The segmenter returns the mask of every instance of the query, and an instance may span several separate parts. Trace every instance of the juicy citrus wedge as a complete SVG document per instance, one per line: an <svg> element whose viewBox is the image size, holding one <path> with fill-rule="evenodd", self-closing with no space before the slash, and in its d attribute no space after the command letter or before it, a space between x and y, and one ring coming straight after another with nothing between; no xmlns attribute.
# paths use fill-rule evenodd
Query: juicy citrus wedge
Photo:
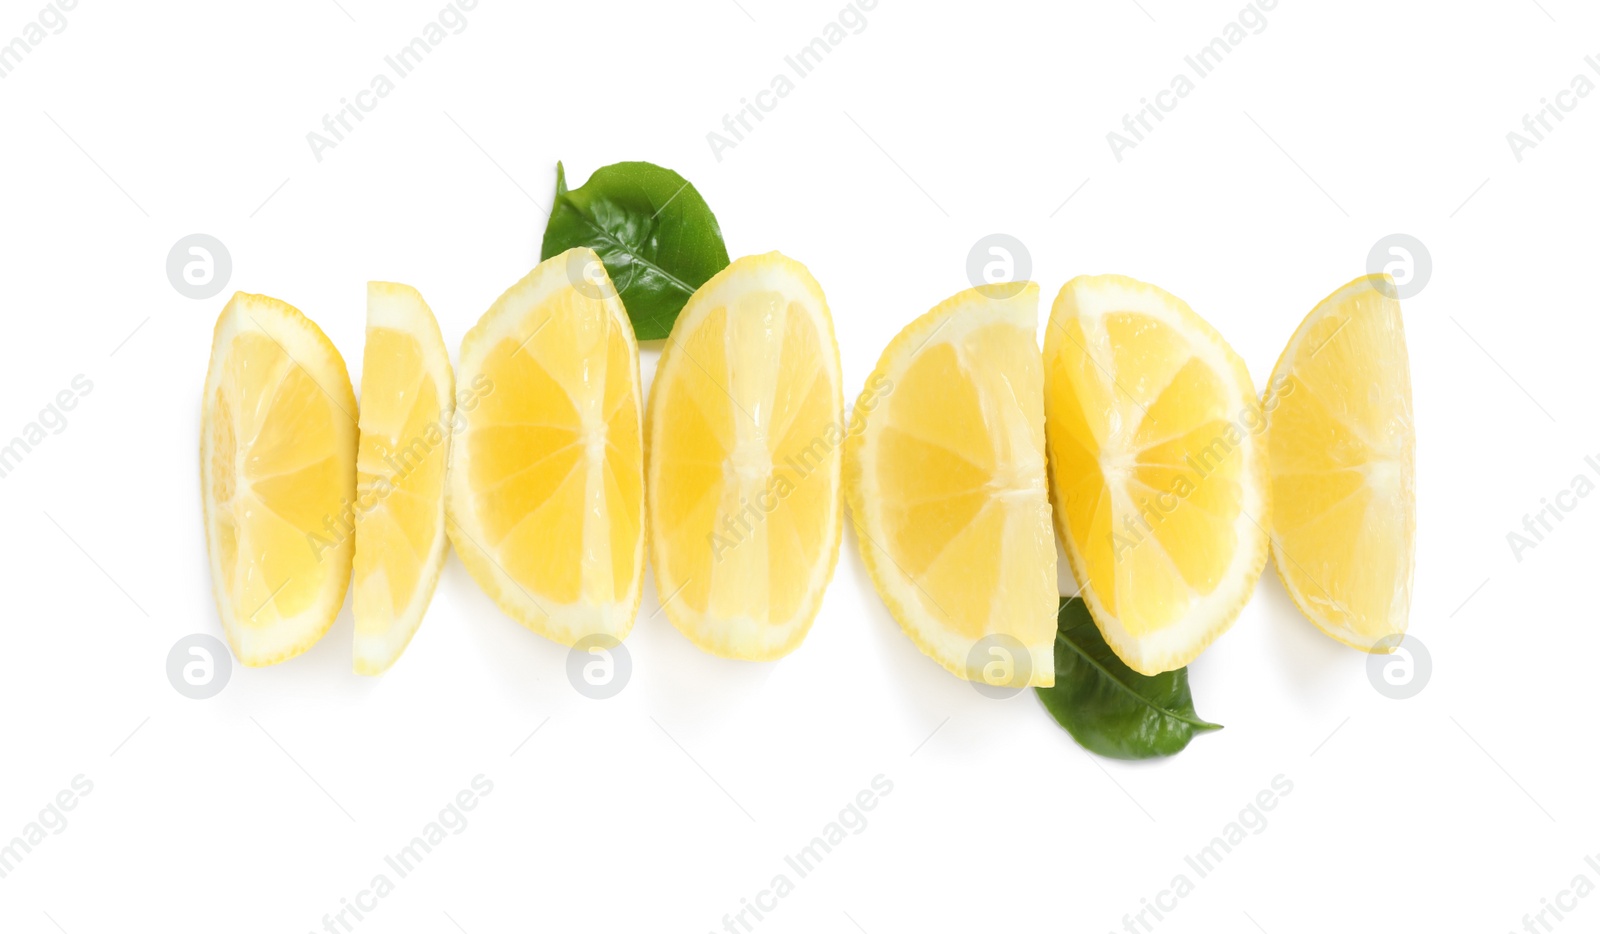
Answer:
<svg viewBox="0 0 1600 934"><path fill-rule="evenodd" d="M1356 279L1323 300L1300 324L1280 357L1265 396L1273 501L1273 553L1280 577L1296 605L1317 626L1337 641L1368 651L1391 652L1407 627L1414 559L1415 512L1413 419L1408 357L1399 304L1387 275Z"/></svg>
<svg viewBox="0 0 1600 934"><path fill-rule="evenodd" d="M318 327L290 305L269 297L236 293L217 320L202 405L201 462L202 503L214 591L225 633L236 657L247 666L272 665L304 652L326 633L342 605L350 577L353 543L348 514L355 491L357 431L355 399L342 356Z"/></svg>
<svg viewBox="0 0 1600 934"><path fill-rule="evenodd" d="M1057 532L1091 613L1109 646L1132 668L1148 676L1185 666L1234 622L1265 566L1269 499L1264 421L1246 366L1219 334L1183 302L1161 289L1119 275L1075 278L1063 287L1053 307L1045 341L1045 412Z"/></svg>
<svg viewBox="0 0 1600 934"><path fill-rule="evenodd" d="M354 562L354 670L361 674L380 674L398 659L419 626L438 581L448 543L445 528L444 487L454 406L453 378L448 353L431 310L414 288L374 281L368 285L366 342L361 380L355 516L357 528Z"/></svg>
<svg viewBox="0 0 1600 934"><path fill-rule="evenodd" d="M447 499L449 536L471 575L507 614L532 630L567 646L591 634L623 639L631 629L641 595L643 563L642 404L636 340L626 312L596 253L579 247L543 262L496 301L463 340L458 366L457 435L452 439Z"/></svg>
<svg viewBox="0 0 1600 934"><path fill-rule="evenodd" d="M1056 560L1046 488L1042 373L1038 340L1038 288L1031 282L985 286L959 293L908 325L886 348L853 410L847 447L846 491L866 567L877 591L906 633L926 654L959 677L1000 686L1053 686L1057 603Z"/></svg>
<svg viewBox="0 0 1600 934"><path fill-rule="evenodd" d="M755 660L778 658L796 648L809 630L836 562L841 535L841 377L831 318L821 288L802 265L777 253L741 258L701 286L677 318L654 377L647 425L652 559L665 612L674 625L703 650L726 657Z"/></svg>

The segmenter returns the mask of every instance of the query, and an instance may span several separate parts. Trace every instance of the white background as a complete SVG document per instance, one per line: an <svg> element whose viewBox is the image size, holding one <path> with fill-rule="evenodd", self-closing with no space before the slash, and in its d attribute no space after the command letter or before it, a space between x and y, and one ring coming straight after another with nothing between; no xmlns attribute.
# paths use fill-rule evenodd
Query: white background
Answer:
<svg viewBox="0 0 1600 934"><path fill-rule="evenodd" d="M0 882L0 931L315 931L480 772L495 784L470 819L355 927L365 932L715 931L879 773L894 782L862 833L852 836L755 927L760 931L1115 930L1161 889L1278 774L1294 784L1268 821L1156 926L1161 931L1510 930L1573 882L1600 847L1593 773L1594 599L1600 499L1583 500L1544 543L1516 559L1505 538L1597 455L1594 266L1600 95L1581 101L1544 143L1515 160L1505 136L1600 53L1600 13L1573 0L1452 4L1284 1L1144 142L1116 161L1105 137L1239 14L1239 0L944 4L886 0L751 135L717 161L705 137L839 14L839 0L525 4L487 0L342 143L315 160L305 137L438 13L440 0L134 4L86 0L0 84L0 441L18 432L78 373L95 388L0 486L5 609L0 654L0 842L18 832L79 773L94 783L69 820ZM1315 301L1360 273L1380 237L1405 231L1430 248L1432 281L1405 303L1418 435L1418 557L1411 633L1432 652L1433 678L1413 700L1388 700L1369 683L1364 657L1314 632L1269 571L1236 626L1191 668L1199 713L1228 727L1158 764L1093 760L1050 720L1031 694L990 701L919 654L872 593L852 534L808 641L777 664L736 663L703 655L659 617L652 583L631 640L634 681L613 701L586 700L565 680L566 651L507 620L450 557L425 625L393 672L375 681L351 675L349 609L313 651L270 670L241 670L213 700L184 699L166 681L166 653L188 633L220 633L206 568L197 483L198 410L213 323L227 296L190 301L168 284L165 256L180 236L204 231L231 250L233 288L281 296L320 323L359 377L367 279L413 283L433 305L450 346L536 258L559 157L575 186L600 164L642 158L681 170L715 208L734 256L777 248L807 264L829 294L851 399L895 332L966 282L966 254L981 235L1005 231L1027 244L1046 300L1073 274L1121 271L1175 291L1227 335L1262 385L1284 342ZM0 43L21 34L41 0L2 0ZM1600 926L1600 897L1558 922L1563 932Z"/></svg>

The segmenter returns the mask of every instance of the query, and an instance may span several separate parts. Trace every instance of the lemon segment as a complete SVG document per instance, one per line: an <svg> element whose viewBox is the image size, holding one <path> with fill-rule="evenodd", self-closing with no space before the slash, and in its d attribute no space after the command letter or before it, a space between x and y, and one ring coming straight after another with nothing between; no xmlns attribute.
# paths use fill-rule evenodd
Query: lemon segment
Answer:
<svg viewBox="0 0 1600 934"><path fill-rule="evenodd" d="M1273 503L1273 555L1282 582L1297 606L1315 625L1336 640L1366 651L1391 651L1407 628L1414 562L1415 516L1415 444L1408 356L1399 304L1392 279L1385 275L1357 278L1320 302L1297 328L1277 363L1263 403L1267 411Z"/></svg>
<svg viewBox="0 0 1600 934"><path fill-rule="evenodd" d="M1013 650L998 638L1017 640L1027 658L1007 658L1007 676L1035 686L1053 686L1057 599L1056 558L1046 486L1042 368L1037 340L1038 288L1031 282L985 286L959 293L910 324L887 346L853 409L846 452L846 492L868 574L891 613L918 648L954 674L987 683L995 657L980 641Z"/></svg>
<svg viewBox="0 0 1600 934"><path fill-rule="evenodd" d="M821 288L802 265L777 253L741 258L705 283L690 299L674 324L655 373L647 422L651 553L665 613L676 628L702 649L725 657L754 660L776 659L798 647L812 623L836 563L841 535L842 382L832 322Z"/></svg>
<svg viewBox="0 0 1600 934"><path fill-rule="evenodd" d="M1263 570L1268 552L1269 495L1263 417L1245 364L1214 329L1177 298L1158 288L1122 276L1093 276L1068 281L1055 300L1045 338L1045 415L1057 533L1092 615L1109 645L1128 666L1148 676L1186 665L1234 622Z"/></svg>
<svg viewBox="0 0 1600 934"><path fill-rule="evenodd" d="M415 634L435 590L448 544L445 528L444 487L454 406L454 383L448 355L433 314L415 288L392 283L368 283L366 340L361 381L355 522L356 540L353 566L354 670L361 674L380 674L395 662Z"/></svg>
<svg viewBox="0 0 1600 934"><path fill-rule="evenodd" d="M532 630L568 646L590 634L622 639L631 631L641 593L644 555L642 396L633 328L597 254L577 247L539 264L529 275L506 291L463 339L458 368L459 396L447 487L447 532L470 574L507 614Z"/></svg>
<svg viewBox="0 0 1600 934"><path fill-rule="evenodd" d="M201 460L202 505L214 592L226 637L236 657L246 666L272 665L304 652L325 634L341 607L350 580L353 539L346 521L355 492L357 432L355 399L343 359L321 330L292 306L265 296L236 293L218 317L202 403Z"/></svg>

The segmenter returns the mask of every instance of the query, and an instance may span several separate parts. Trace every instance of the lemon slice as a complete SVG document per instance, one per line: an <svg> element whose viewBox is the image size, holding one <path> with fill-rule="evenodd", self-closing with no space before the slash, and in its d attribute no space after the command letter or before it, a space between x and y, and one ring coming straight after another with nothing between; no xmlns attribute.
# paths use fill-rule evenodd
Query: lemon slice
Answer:
<svg viewBox="0 0 1600 934"><path fill-rule="evenodd" d="M840 367L831 319L821 288L802 265L777 253L741 258L701 286L677 318L654 377L647 424L651 547L658 588L670 622L703 650L726 657L756 660L777 658L795 649L810 628L837 560L842 520L840 481L843 433Z"/></svg>
<svg viewBox="0 0 1600 934"><path fill-rule="evenodd" d="M375 281L368 284L366 341L361 382L356 510L357 531L353 570L354 670L361 674L380 674L395 662L415 634L435 590L448 543L445 529L444 488L455 399L449 356L433 314L420 295L409 286Z"/></svg>
<svg viewBox="0 0 1600 934"><path fill-rule="evenodd" d="M885 604L917 647L947 669L968 680L1013 687L1053 685L1057 601L1056 554L1047 499L1041 359L1037 342L1038 288L1031 282L985 286L959 293L908 325L885 349L853 410L847 447L846 491L867 570Z"/></svg>
<svg viewBox="0 0 1600 934"><path fill-rule="evenodd" d="M1318 304L1297 328L1276 365L1266 396L1273 504L1273 554L1281 580L1297 606L1318 627L1337 641L1368 651L1391 652L1407 628L1414 560L1415 512L1415 448L1408 355L1394 283L1385 275L1353 280Z"/></svg>
<svg viewBox="0 0 1600 934"><path fill-rule="evenodd" d="M1186 665L1233 623L1263 570L1268 551L1269 500L1264 420L1245 364L1214 329L1177 298L1159 288L1120 276L1093 276L1068 281L1054 303L1045 339L1045 405L1051 481L1059 537L1091 613L1108 644L1129 667L1149 676Z"/></svg>
<svg viewBox="0 0 1600 934"><path fill-rule="evenodd" d="M355 400L343 359L321 330L292 306L265 296L236 293L218 317L202 404L201 465L202 503L214 592L226 637L243 665L264 667L302 653L324 635L341 607L350 578L353 541L350 511L355 491L357 431Z"/></svg>
<svg viewBox="0 0 1600 934"><path fill-rule="evenodd" d="M642 406L637 347L632 326L599 257L587 248L576 248L545 261L505 292L463 339L458 368L457 434L452 442L447 499L449 537L471 575L507 614L532 630L567 646L589 635L623 639L631 630L640 599L644 556Z"/></svg>

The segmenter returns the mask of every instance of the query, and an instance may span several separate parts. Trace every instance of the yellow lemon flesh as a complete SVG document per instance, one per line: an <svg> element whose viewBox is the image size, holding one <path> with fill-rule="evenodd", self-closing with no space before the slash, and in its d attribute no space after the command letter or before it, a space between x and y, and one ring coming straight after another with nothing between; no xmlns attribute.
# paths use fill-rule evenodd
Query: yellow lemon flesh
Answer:
<svg viewBox="0 0 1600 934"><path fill-rule="evenodd" d="M343 358L319 328L291 306L269 297L236 293L217 320L202 405L201 464L202 503L214 591L225 633L235 655L246 666L272 665L302 653L324 635L340 609L350 579L353 537L342 523L355 494L357 433L355 400Z"/></svg>
<svg viewBox="0 0 1600 934"><path fill-rule="evenodd" d="M677 318L658 365L651 394L648 427L651 548L658 588L668 619L698 647L720 656L754 660L778 658L796 648L810 627L837 559L842 520L841 492L842 396L837 346L823 291L802 265L777 253L741 258L700 287Z"/></svg>
<svg viewBox="0 0 1600 934"><path fill-rule="evenodd" d="M534 631L567 646L589 635L623 639L632 628L641 592L643 564L642 402L636 340L626 312L596 253L578 247L543 262L500 297L463 340L458 366L457 435L452 439L447 499L449 536L471 575L507 614Z"/></svg>
<svg viewBox="0 0 1600 934"><path fill-rule="evenodd" d="M449 355L432 312L415 289L394 283L373 282L368 285L366 342L361 380L353 599L355 626L353 665L358 674L378 674L389 668L404 650L420 624L436 586L448 543L445 528L444 491L454 399Z"/></svg>
<svg viewBox="0 0 1600 934"><path fill-rule="evenodd" d="M1121 276L1093 276L1068 281L1054 304L1045 338L1045 413L1057 532L1092 615L1110 647L1133 669L1149 676L1186 665L1234 622L1263 570L1268 552L1269 499L1264 418L1245 364L1215 330L1179 299L1156 287Z"/></svg>
<svg viewBox="0 0 1600 934"><path fill-rule="evenodd" d="M847 493L865 564L878 592L907 635L929 656L960 678L1006 686L1053 685L1057 602L1056 557L1047 498L1041 358L1037 342L1038 288L1031 282L984 286L957 294L907 326L886 348L853 410L847 447Z"/></svg>
<svg viewBox="0 0 1600 934"><path fill-rule="evenodd" d="M1325 298L1301 323L1278 360L1266 396L1273 504L1273 554L1281 580L1297 606L1314 624L1336 640L1367 651L1391 652L1407 628L1414 561L1415 513L1415 447L1408 355L1394 282L1385 275L1359 278Z"/></svg>

